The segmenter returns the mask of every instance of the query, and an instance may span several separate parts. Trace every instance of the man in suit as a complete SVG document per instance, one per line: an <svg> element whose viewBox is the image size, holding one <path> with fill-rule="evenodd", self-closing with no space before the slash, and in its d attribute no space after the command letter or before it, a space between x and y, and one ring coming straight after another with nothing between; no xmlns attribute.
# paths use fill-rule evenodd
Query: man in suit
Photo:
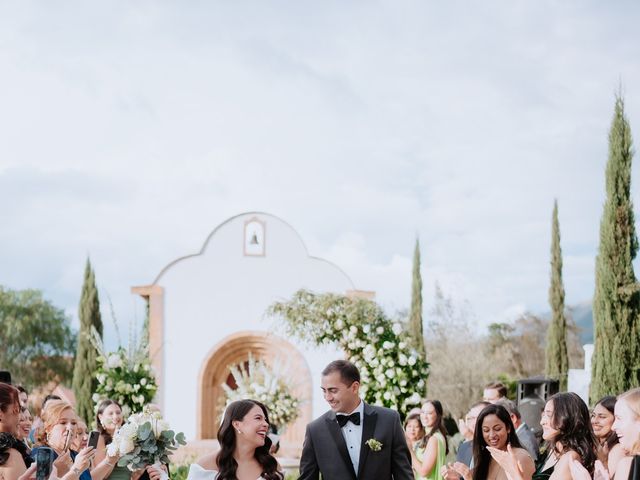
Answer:
<svg viewBox="0 0 640 480"><path fill-rule="evenodd" d="M528 425L522 421L521 415L517 407L513 401L504 398L495 403L501 405L506 409L510 416L517 435L522 447L526 449L530 454L535 463L539 454L539 442L535 435Z"/></svg>
<svg viewBox="0 0 640 480"><path fill-rule="evenodd" d="M490 404L489 402L481 401L472 405L464 420L459 420L459 429L465 440L459 445L456 457L456 461L463 463L470 468L473 455L473 439L477 418L483 409Z"/></svg>
<svg viewBox="0 0 640 480"><path fill-rule="evenodd" d="M318 480L321 474L323 480L414 480L408 446L398 413L393 410L366 404L359 398L360 375L356 366L349 361L337 360L329 364L322 372L321 386L324 398L332 409L307 426L301 459L299 480Z"/></svg>

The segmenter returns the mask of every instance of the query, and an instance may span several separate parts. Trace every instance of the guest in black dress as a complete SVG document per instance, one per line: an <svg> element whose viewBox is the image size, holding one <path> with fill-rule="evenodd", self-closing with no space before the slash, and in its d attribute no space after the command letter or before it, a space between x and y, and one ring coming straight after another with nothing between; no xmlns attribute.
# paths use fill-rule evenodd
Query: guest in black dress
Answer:
<svg viewBox="0 0 640 480"><path fill-rule="evenodd" d="M5 383L0 383L0 478L4 478L4 480L15 480L26 471L27 467L31 465L31 460L28 454L26 445L15 438L14 434L18 424L20 416L20 408L18 390L14 387Z"/></svg>

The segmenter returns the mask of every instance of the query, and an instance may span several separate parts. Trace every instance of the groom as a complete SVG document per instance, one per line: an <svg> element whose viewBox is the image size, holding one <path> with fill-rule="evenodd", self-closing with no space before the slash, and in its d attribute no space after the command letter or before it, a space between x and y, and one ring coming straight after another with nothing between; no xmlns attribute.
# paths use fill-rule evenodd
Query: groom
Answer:
<svg viewBox="0 0 640 480"><path fill-rule="evenodd" d="M343 360L337 360L330 363L322 372L321 386L325 400L332 409L307 426L300 464L300 475L298 480L318 480L321 473L323 480L413 480L414 476L411 465L411 458L398 413L390 409L365 404L359 397L360 375L358 369L353 363Z"/></svg>

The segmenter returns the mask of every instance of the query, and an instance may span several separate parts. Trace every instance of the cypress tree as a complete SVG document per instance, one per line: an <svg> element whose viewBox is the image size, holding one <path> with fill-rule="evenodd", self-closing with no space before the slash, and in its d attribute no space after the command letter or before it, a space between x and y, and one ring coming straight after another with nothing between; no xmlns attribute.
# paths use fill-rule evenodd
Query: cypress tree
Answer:
<svg viewBox="0 0 640 480"><path fill-rule="evenodd" d="M416 238L413 261L411 307L409 317L409 330L413 345L425 361L426 359L426 354L423 329L422 304L422 280L420 270L420 253L419 240Z"/></svg>
<svg viewBox="0 0 640 480"><path fill-rule="evenodd" d="M638 249L638 242L635 230L634 215L630 192L632 157L632 141L629 123L625 115L623 98L618 94L615 104L615 111L609 135L609 151L606 169L606 195L601 222L599 251L596 261L596 283L593 307L594 325L594 355L592 361L592 379L590 395L594 401L605 395L618 394L640 384L640 330L638 317L640 309L638 287L632 263Z"/></svg>
<svg viewBox="0 0 640 480"><path fill-rule="evenodd" d="M549 301L552 312L552 318L547 331L545 355L545 375L559 380L561 391L566 391L567 387L568 362L567 341L567 324L565 316L565 292L562 277L562 253L560 243L560 233L557 201L555 201L552 218L551 270L551 282L549 290Z"/></svg>
<svg viewBox="0 0 640 480"><path fill-rule="evenodd" d="M95 275L91 267L90 260L87 259L84 275L84 281L82 289L79 310L80 327L73 376L72 386L76 399L76 411L79 416L87 421L91 421L94 415L94 407L92 397L97 385L96 373L98 352L91 342L91 327L95 328L102 338L103 328L100 311L98 292L95 281Z"/></svg>

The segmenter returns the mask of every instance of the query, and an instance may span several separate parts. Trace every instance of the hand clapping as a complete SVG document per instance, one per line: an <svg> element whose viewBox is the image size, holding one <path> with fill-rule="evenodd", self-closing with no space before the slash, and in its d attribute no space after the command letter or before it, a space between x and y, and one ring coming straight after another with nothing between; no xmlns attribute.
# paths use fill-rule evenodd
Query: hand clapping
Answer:
<svg viewBox="0 0 640 480"><path fill-rule="evenodd" d="M569 466L573 480L591 480L591 476L587 470L579 461L574 459ZM593 480L609 480L610 478L607 470L601 461L597 460L595 464L595 468L594 473Z"/></svg>
<svg viewBox="0 0 640 480"><path fill-rule="evenodd" d="M492 458L497 462L504 471L509 480L524 480L522 466L510 444L507 444L507 452L493 447L486 446L487 450L491 453Z"/></svg>

